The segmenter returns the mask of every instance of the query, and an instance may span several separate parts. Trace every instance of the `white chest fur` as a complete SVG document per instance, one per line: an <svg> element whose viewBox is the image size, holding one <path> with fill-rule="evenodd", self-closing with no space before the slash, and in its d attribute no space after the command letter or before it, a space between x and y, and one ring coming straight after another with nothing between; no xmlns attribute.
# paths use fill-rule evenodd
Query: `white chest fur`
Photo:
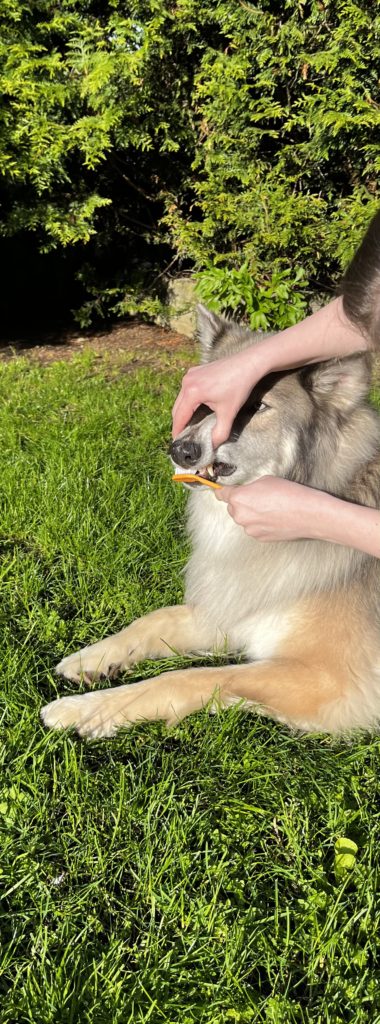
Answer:
<svg viewBox="0 0 380 1024"><path fill-rule="evenodd" d="M271 613L259 613L243 621L229 631L228 638L232 650L242 651L249 660L265 660L274 657L278 652L281 645L291 630L291 614L287 614L283 608L277 608Z"/></svg>
<svg viewBox="0 0 380 1024"><path fill-rule="evenodd" d="M228 637L233 635L252 657L269 657L289 630L291 617L298 602L308 595L325 590L332 590L346 581L349 577L355 552L341 546L307 540L273 543L260 543L247 536L242 528L234 522L228 513L226 504L216 500L213 494L205 490L191 495L189 505L189 528L192 539L193 551L186 572L186 600L201 609L203 616Z"/></svg>
<svg viewBox="0 0 380 1024"><path fill-rule="evenodd" d="M274 656L282 639L287 635L290 625L290 614L287 606L274 600L276 592L275 567L268 547L255 542L245 534L241 527L237 526L228 514L226 504L215 501L215 496L207 494L202 502L193 502L190 511L190 529L193 539L193 554L187 569L187 600L202 609L204 617L209 619L217 629L221 642L225 638L230 650L242 651L248 659L261 660ZM263 556L266 564L266 572L263 567Z"/></svg>
<svg viewBox="0 0 380 1024"><path fill-rule="evenodd" d="M241 644L247 647L249 635L249 623L259 615L261 620L269 614L271 621L279 617L279 611L274 609L277 588L273 555L274 545L262 545L247 536L242 528L235 523L229 515L225 504L216 501L214 495L205 493L191 497L189 512L189 526L193 544L193 553L188 565L186 575L186 600L202 609L204 615L229 636L233 629L245 637ZM268 624L267 636L273 628Z"/></svg>

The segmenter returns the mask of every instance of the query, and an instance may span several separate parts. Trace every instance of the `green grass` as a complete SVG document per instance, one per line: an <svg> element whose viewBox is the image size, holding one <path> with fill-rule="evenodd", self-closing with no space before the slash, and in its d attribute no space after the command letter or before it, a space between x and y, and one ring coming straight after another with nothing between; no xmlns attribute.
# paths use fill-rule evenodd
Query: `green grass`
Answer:
<svg viewBox="0 0 380 1024"><path fill-rule="evenodd" d="M55 678L51 669L64 652L105 635L156 606L181 599L186 546L182 538L183 492L172 486L165 452L170 426L169 410L181 374L143 370L125 375L86 356L71 364L40 369L20 360L0 367L1 549L1 707L0 878L2 899L0 987L0 1023L79 1024L270 1022L334 1024L380 1022L379 955L379 739L373 736L348 745L320 737L295 737L275 723L234 711L213 717L198 713L168 733L162 725L144 726L109 741L84 742L72 735L45 733L38 718L41 705L71 686ZM334 875L334 843L339 835L356 839L359 849L355 871L340 881ZM152 672L147 664L134 677Z"/></svg>

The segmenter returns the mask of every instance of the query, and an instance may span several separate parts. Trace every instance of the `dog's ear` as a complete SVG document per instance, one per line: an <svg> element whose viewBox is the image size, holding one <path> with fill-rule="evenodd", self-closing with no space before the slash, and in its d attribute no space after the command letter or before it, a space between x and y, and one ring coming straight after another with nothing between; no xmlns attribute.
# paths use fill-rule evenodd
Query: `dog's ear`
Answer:
<svg viewBox="0 0 380 1024"><path fill-rule="evenodd" d="M345 358L331 360L306 367L301 373L302 382L304 387L311 392L319 403L328 405L344 414L359 405L368 395L371 382L371 361L370 356L364 353L358 353Z"/></svg>
<svg viewBox="0 0 380 1024"><path fill-rule="evenodd" d="M214 347L222 338L227 328L231 327L230 322L224 317L213 312L200 303L197 306L197 333L201 346L204 358L207 358Z"/></svg>

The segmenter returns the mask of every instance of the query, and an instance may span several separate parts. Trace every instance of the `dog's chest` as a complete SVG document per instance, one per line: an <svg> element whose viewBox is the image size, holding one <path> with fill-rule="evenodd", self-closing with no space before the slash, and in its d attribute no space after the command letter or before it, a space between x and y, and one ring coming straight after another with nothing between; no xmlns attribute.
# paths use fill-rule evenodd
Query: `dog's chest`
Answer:
<svg viewBox="0 0 380 1024"><path fill-rule="evenodd" d="M353 553L341 546L334 546L318 541L296 541L276 543L260 543L245 534L244 530L231 519L224 503L215 500L214 494L192 494L189 506L189 528L193 546L193 552L186 570L186 601L201 608L204 617L227 634L238 631L246 637L245 644L260 628L265 650L272 649L272 634L277 630L282 634L282 623L286 629L290 613L301 599L312 593L334 590L338 586L347 585Z"/></svg>
<svg viewBox="0 0 380 1024"><path fill-rule="evenodd" d="M277 574L273 558L273 545L263 545L253 540L229 516L225 505L216 501L213 495L205 494L202 501L192 501L190 507L189 526L193 544L193 552L186 570L186 601L202 608L205 616L230 634L232 627L240 627L243 631L248 629L247 623L257 616L273 610L279 585L283 586L282 574Z"/></svg>

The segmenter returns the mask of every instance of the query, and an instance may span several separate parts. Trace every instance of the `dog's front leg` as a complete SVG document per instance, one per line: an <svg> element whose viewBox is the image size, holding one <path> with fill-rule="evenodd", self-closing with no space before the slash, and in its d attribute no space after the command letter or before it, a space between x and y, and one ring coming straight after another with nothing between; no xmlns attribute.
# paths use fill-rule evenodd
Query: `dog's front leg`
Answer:
<svg viewBox="0 0 380 1024"><path fill-rule="evenodd" d="M86 694L65 697L54 701L42 709L42 718L46 727L58 729L73 727L80 735L92 738L113 736L121 728L148 721L163 720L169 725L173 725L191 713L203 708L214 699L216 704L223 707L244 698L238 684L251 682L256 670L251 666L230 666L210 668L192 668L164 673L159 677L132 684Z"/></svg>
<svg viewBox="0 0 380 1024"><path fill-rule="evenodd" d="M165 658L177 653L197 652L214 649L218 642L218 638L214 629L204 622L204 617L199 614L196 609L186 605L180 605L159 609L135 621L129 626L119 632L64 658L56 667L57 673L68 679L78 682L82 679L89 682L102 676L113 677L120 672L145 659Z"/></svg>
<svg viewBox="0 0 380 1024"><path fill-rule="evenodd" d="M57 729L73 727L83 736L92 737L113 736L121 728L146 721L163 720L169 725L173 725L191 713L204 707L212 701L222 708L240 702L248 708L260 708L268 714L297 727L305 728L305 721L311 723L313 728L329 728L329 707L335 707L341 696L333 666L304 658L304 663L291 657L255 664L209 668L193 668L165 673L157 678L119 687L56 700L42 710L42 716L45 726Z"/></svg>
<svg viewBox="0 0 380 1024"><path fill-rule="evenodd" d="M123 685L115 688L62 698L54 701L42 709L42 720L47 727L58 729L74 727L80 735L92 738L113 736L121 727L128 727L145 721L164 720L167 725L173 725L191 713L204 707L210 702L213 696L222 701L224 684L231 675L231 668L202 669L198 668L167 672L156 678L128 685Z"/></svg>

